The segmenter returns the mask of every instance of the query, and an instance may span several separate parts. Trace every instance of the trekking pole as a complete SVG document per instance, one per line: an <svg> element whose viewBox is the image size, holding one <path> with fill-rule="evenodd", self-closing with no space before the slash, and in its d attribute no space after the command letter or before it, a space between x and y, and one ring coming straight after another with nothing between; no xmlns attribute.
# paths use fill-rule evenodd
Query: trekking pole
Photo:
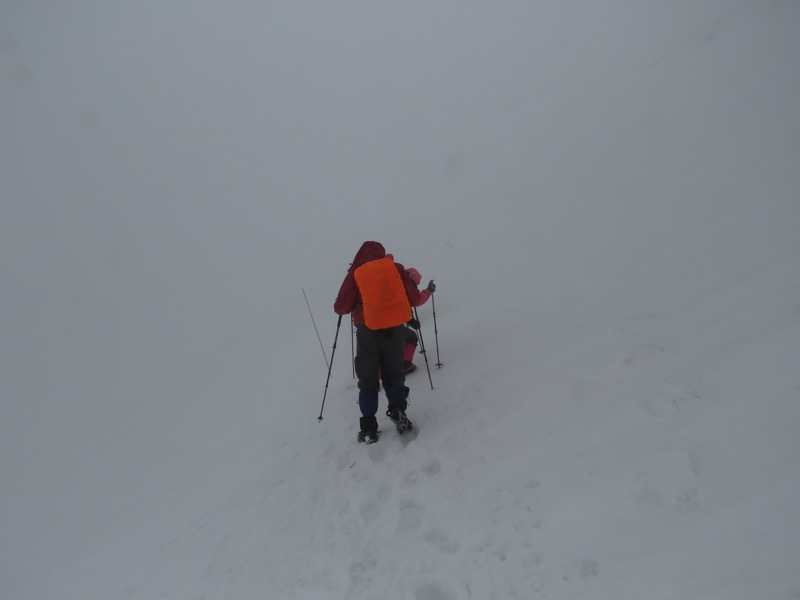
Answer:
<svg viewBox="0 0 800 600"><path fill-rule="evenodd" d="M332 364L333 358L335 353L338 336L342 319L342 315L339 315L334 342L333 344L331 361L328 369L328 373L325 386L320 414L317 421L321 422L323 419L322 415L324 409L325 401L328 389L329 382L331 374Z"/></svg>
<svg viewBox="0 0 800 600"><path fill-rule="evenodd" d="M305 292L303 288L301 288L303 295L305 299L312 322L315 331L319 341L323 354L325 362L325 366L328 367L329 365L327 357L319 334L314 320L310 305Z"/></svg>
<svg viewBox="0 0 800 600"><path fill-rule="evenodd" d="M435 293L431 293L431 297L433 312L433 317L435 336L436 347L437 359L436 367L441 369L442 364L439 357L438 332L437 322L436 318L435 297Z"/></svg>
<svg viewBox="0 0 800 600"><path fill-rule="evenodd" d="M431 389L432 390L434 389L426 351L420 325L418 332L419 342L420 342L421 352L425 358L426 368L428 373ZM414 316L418 323L419 319L416 307L412 310L414 310Z"/></svg>
<svg viewBox="0 0 800 600"><path fill-rule="evenodd" d="M354 333L353 318L351 313L350 327L351 337L351 364L352 368L353 378L355 378L355 361L354 338Z"/></svg>

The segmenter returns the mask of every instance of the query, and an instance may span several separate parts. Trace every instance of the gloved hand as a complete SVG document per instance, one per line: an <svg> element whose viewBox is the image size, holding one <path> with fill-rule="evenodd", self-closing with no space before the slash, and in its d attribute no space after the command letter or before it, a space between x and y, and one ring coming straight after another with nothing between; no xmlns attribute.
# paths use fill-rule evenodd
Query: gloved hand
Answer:
<svg viewBox="0 0 800 600"><path fill-rule="evenodd" d="M433 280L430 280L430 281L426 289L430 292L432 293L435 292L436 288L436 286Z"/></svg>
<svg viewBox="0 0 800 600"><path fill-rule="evenodd" d="M413 318L407 322L407 325L412 328L416 330L420 330L420 323L417 319Z"/></svg>

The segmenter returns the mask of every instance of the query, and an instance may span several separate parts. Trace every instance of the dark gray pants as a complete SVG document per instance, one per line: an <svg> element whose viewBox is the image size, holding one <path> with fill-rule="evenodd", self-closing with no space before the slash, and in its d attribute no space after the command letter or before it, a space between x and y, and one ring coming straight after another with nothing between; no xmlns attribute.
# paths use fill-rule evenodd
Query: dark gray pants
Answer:
<svg viewBox="0 0 800 600"><path fill-rule="evenodd" d="M377 402L377 392L382 381L390 407L396 406L404 411L407 405L408 388L404 385L405 379L403 358L406 332L403 325L387 329L372 330L363 325L358 325L356 332L356 348L355 367L359 389L368 394L360 394L360 398L374 397Z"/></svg>

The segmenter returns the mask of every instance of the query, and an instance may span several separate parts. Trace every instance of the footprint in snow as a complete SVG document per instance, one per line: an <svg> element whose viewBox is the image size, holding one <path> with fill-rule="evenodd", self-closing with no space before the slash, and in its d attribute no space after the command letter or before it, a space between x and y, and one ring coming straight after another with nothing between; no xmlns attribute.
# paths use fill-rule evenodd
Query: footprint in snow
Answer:
<svg viewBox="0 0 800 600"><path fill-rule="evenodd" d="M455 593L441 584L429 582L417 585L415 592L414 600L456 600L457 598Z"/></svg>

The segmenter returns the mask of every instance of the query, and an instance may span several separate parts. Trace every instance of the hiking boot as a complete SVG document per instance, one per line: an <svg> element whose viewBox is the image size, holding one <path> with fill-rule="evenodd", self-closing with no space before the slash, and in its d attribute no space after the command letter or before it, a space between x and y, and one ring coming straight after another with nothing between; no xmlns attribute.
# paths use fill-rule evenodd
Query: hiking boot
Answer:
<svg viewBox="0 0 800 600"><path fill-rule="evenodd" d="M357 438L358 442L361 442L369 444L377 442L379 438L379 434L376 417L372 416L370 417L361 417L360 424L361 429L358 434Z"/></svg>
<svg viewBox="0 0 800 600"><path fill-rule="evenodd" d="M405 361L404 366L404 372L405 374L409 374L413 372L417 369L417 366L413 363L409 361Z"/></svg>
<svg viewBox="0 0 800 600"><path fill-rule="evenodd" d="M371 444L377 442L379 438L379 433L376 429L375 431L359 431L357 438L358 442L362 443Z"/></svg>
<svg viewBox="0 0 800 600"><path fill-rule="evenodd" d="M397 408L391 408L385 413L396 426L398 433L402 434L413 429L413 423L409 420L404 411Z"/></svg>

